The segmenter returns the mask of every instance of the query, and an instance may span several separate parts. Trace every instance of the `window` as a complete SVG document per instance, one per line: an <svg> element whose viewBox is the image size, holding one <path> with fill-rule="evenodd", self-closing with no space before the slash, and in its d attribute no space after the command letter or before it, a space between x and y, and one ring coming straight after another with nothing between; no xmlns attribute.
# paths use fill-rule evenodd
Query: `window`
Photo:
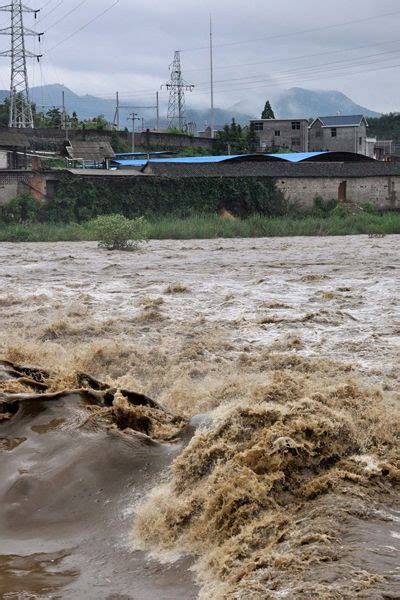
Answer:
<svg viewBox="0 0 400 600"><path fill-rule="evenodd" d="M331 137L337 137L337 129L335 128L331 128Z"/></svg>
<svg viewBox="0 0 400 600"><path fill-rule="evenodd" d="M280 130L275 130L275 137L280 137L281 133Z"/></svg>
<svg viewBox="0 0 400 600"><path fill-rule="evenodd" d="M362 146L362 137L359 137L359 146Z"/></svg>
<svg viewBox="0 0 400 600"><path fill-rule="evenodd" d="M292 130L300 130L301 126L301 122L299 121L293 121L292 124Z"/></svg>
<svg viewBox="0 0 400 600"><path fill-rule="evenodd" d="M316 130L316 138L321 138L322 136L322 131L318 130L317 132Z"/></svg>
<svg viewBox="0 0 400 600"><path fill-rule="evenodd" d="M300 137L293 137L291 140L291 145L294 146L300 146Z"/></svg>
<svg viewBox="0 0 400 600"><path fill-rule="evenodd" d="M263 131L263 122L255 122L254 125L254 130L257 131Z"/></svg>

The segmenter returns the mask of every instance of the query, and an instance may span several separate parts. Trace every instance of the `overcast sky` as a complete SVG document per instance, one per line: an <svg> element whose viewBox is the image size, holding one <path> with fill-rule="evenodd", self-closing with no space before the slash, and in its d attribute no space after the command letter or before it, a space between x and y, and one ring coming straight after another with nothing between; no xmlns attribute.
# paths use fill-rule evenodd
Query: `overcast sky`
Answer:
<svg viewBox="0 0 400 600"><path fill-rule="evenodd" d="M43 7L36 25L32 15L25 15L25 25L46 32L41 45L28 37L25 44L31 51L45 53L40 66L33 60L29 61L30 86L60 82L80 94L94 94L109 98L119 89L123 98L134 97L141 101L153 102L155 92L169 77L168 67L175 50L181 50L182 68L185 79L196 86L186 103L195 107L209 106L209 87L208 20L211 11L213 20L216 105L225 108L237 106L250 113L263 104L265 97L273 97L282 89L296 87L342 91L358 103L378 111L400 111L400 1L394 0L240 0L121 0L110 10L79 32L75 32L114 4L116 0L26 0L25 4L34 8ZM1 58L0 84L3 89L9 88L9 59ZM2 26L7 26L8 13L0 13ZM1 36L1 49L7 49L8 37Z"/></svg>

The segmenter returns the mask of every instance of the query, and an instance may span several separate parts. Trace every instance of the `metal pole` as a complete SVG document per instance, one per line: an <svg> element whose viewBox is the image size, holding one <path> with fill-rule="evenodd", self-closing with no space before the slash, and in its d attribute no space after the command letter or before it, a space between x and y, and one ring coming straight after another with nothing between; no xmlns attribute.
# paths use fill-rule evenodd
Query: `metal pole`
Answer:
<svg viewBox="0 0 400 600"><path fill-rule="evenodd" d="M116 92L116 108L114 118L114 127L116 130L120 130L120 113L119 96L119 92Z"/></svg>
<svg viewBox="0 0 400 600"><path fill-rule="evenodd" d="M137 113L131 113L130 118L131 120L132 118L132 153L136 152L135 151L135 120L139 118L138 117Z"/></svg>
<svg viewBox="0 0 400 600"><path fill-rule="evenodd" d="M159 132L160 130L160 120L159 101L159 93L157 90L156 95L156 131Z"/></svg>
<svg viewBox="0 0 400 600"><path fill-rule="evenodd" d="M67 117L65 101L65 93L66 92L62 91L62 126L65 132L65 139L68 140L68 134Z"/></svg>
<svg viewBox="0 0 400 600"><path fill-rule="evenodd" d="M211 138L214 138L215 130L215 124L214 101L214 86L213 63L213 38L212 21L212 17L210 13L210 69L211 91L211 121L210 125L211 131Z"/></svg>

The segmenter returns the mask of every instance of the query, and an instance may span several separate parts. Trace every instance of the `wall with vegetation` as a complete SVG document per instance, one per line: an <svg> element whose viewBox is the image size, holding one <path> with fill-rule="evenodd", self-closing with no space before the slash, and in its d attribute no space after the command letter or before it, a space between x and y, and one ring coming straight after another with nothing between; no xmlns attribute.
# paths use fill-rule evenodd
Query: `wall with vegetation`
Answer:
<svg viewBox="0 0 400 600"><path fill-rule="evenodd" d="M224 208L241 217L256 213L268 215L284 215L287 209L283 196L277 189L273 179L265 177L253 177L231 178L224 177L206 178L161 178L157 177L113 178L102 178L90 180L86 177L66 176L60 183L55 197L44 204L40 209L39 220L68 221L84 221L102 214L119 213L131 218L142 215L149 217L172 215L185 216L194 213L214 213Z"/></svg>

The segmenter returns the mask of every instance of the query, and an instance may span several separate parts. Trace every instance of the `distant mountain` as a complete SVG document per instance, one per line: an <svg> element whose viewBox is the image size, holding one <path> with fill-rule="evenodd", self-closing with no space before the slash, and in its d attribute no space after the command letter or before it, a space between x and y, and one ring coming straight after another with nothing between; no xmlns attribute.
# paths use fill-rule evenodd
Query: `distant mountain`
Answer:
<svg viewBox="0 0 400 600"><path fill-rule="evenodd" d="M373 117L380 116L379 113L358 105L340 91L309 90L301 88L292 88L269 96L272 105L277 118L290 118L303 117L308 118L338 114L362 114ZM105 99L90 95L79 95L59 83L31 89L31 97L39 109L45 111L52 107L61 105L62 92L64 92L67 109L70 115L75 111L80 119L89 119L101 114L112 123L115 111L115 99ZM237 122L243 125L247 123L250 118L257 118L261 113L262 107L254 114L254 98L248 101L242 101L226 109L216 108L215 113L215 122L217 127L221 127L235 118ZM198 131L203 130L211 120L210 109L200 110L187 108L187 120L196 122ZM145 120L145 126L149 128L155 128L155 110L136 110ZM132 108L120 110L120 123L122 128L132 126L128 121L129 114ZM0 102L9 95L8 91L0 90ZM129 104L140 106L141 102L136 100L134 102L124 101L125 106ZM161 125L165 127L166 121L164 116L161 120ZM188 105L191 97L187 97Z"/></svg>
<svg viewBox="0 0 400 600"><path fill-rule="evenodd" d="M326 116L335 115L340 112L342 115L361 114L372 117L379 117L381 113L378 113L355 103L349 98L341 92L333 90L329 91L321 90L309 90L301 88L291 88L281 93L277 98L274 105L276 117L285 118L300 117L313 118L320 116Z"/></svg>

